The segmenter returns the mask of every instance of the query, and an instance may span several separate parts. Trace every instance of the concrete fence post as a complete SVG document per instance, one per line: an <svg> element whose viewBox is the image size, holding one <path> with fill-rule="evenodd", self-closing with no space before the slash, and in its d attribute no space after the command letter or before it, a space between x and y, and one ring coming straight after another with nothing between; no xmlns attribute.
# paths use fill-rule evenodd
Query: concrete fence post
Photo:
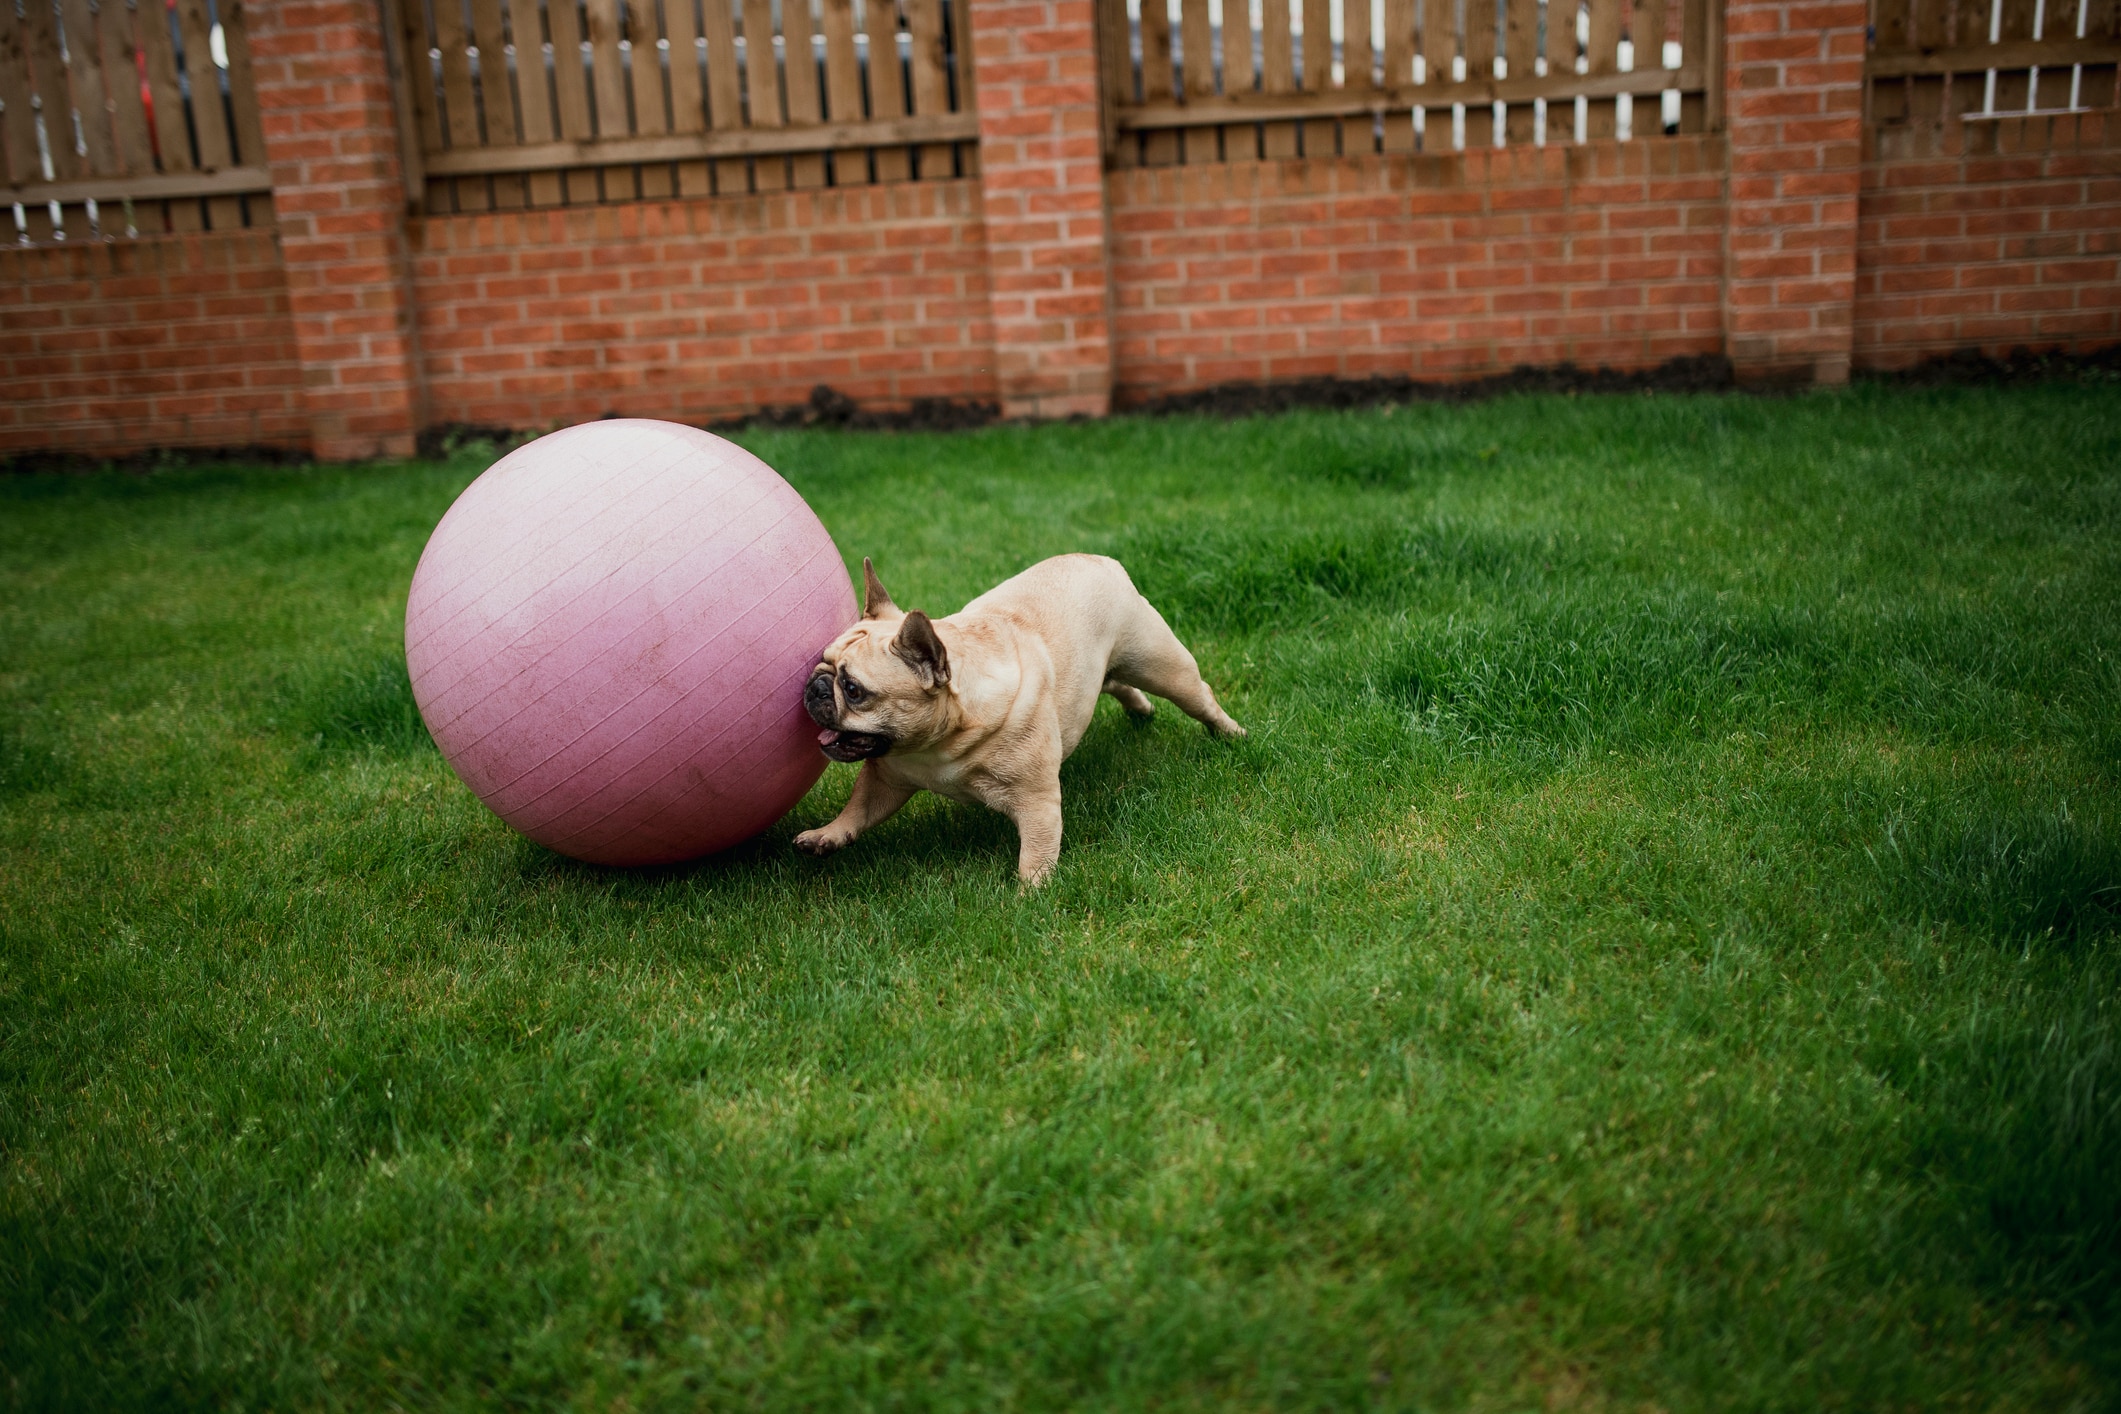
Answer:
<svg viewBox="0 0 2121 1414"><path fill-rule="evenodd" d="M993 313L997 383L1004 415L1017 417L1098 416L1110 411L1113 383L1110 270L1093 0L971 0L970 26L976 63L980 177Z"/></svg>
<svg viewBox="0 0 2121 1414"><path fill-rule="evenodd" d="M406 249L405 202L394 97L386 64L381 21L374 0L255 0L246 13L297 351L302 365L314 456L327 461L410 455L422 422L422 395Z"/></svg>
<svg viewBox="0 0 2121 1414"><path fill-rule="evenodd" d="M1729 172L1725 313L1727 349L1742 383L1844 383L1849 376L1853 344L1867 14L1865 0L1727 0L1725 13Z"/></svg>

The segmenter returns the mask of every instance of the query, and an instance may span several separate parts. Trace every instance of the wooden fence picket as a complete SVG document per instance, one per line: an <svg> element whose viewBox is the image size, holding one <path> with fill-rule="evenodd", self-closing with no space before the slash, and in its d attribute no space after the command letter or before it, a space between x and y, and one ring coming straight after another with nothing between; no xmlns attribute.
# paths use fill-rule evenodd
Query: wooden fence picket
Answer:
<svg viewBox="0 0 2121 1414"><path fill-rule="evenodd" d="M823 109L810 0L781 0L784 57L783 78L787 116L790 126L815 126L823 121ZM827 182L827 161L822 152L792 154L790 161L790 181L798 189L819 188Z"/></svg>
<svg viewBox="0 0 2121 1414"><path fill-rule="evenodd" d="M912 111L917 115L948 112L950 85L942 0L906 0L910 49ZM952 147L947 144L924 145L915 151L920 177L946 177L953 174Z"/></svg>
<svg viewBox="0 0 2121 1414"><path fill-rule="evenodd" d="M861 60L858 48L853 0L822 0L821 23L825 41L825 94L826 116L835 123L860 121L863 117L861 85ZM867 184L870 179L868 152L841 150L829 154L834 183L841 186Z"/></svg>

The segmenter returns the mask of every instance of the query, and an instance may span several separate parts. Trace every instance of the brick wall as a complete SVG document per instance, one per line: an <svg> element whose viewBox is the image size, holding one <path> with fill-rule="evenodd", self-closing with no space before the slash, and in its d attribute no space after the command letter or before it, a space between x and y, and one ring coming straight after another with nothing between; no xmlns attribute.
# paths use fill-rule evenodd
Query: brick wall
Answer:
<svg viewBox="0 0 2121 1414"><path fill-rule="evenodd" d="M0 248L0 453L55 450L116 453L157 446L305 446L309 425L279 252L271 230L238 230L121 242L37 248Z"/></svg>
<svg viewBox="0 0 2121 1414"><path fill-rule="evenodd" d="M258 93L279 228L0 252L0 451L303 442L327 459L404 453L421 428L451 422L531 428L619 413L707 422L804 400L820 382L881 410L928 398L998 402L1010 416L1071 415L1223 382L1398 374L1440 380L1563 361L1630 369L1721 350L1745 380L1826 382L1960 348L2091 348L2121 339L2121 140L2111 110L2069 118L1865 123L1865 8L1853 0L1723 0L1725 127L1706 135L1451 152L1104 170L1092 0L970 0L978 119L977 178L470 216L407 217L393 94L369 0L282 0L251 15Z"/></svg>
<svg viewBox="0 0 2121 1414"><path fill-rule="evenodd" d="M1401 374L1441 380L1558 361L1633 369L1723 348L1723 151L1720 137L1704 136L1570 148L1483 150L1445 156L1381 156L1132 169L1111 176L1118 379L1123 402L1227 382Z"/></svg>
<svg viewBox="0 0 2121 1414"><path fill-rule="evenodd" d="M1865 167L1854 314L1857 364L1880 369L1903 367L1929 356L1970 347L1997 354L2018 346L2086 350L2121 342L2121 127L2109 111L2068 116L1881 127Z"/></svg>
<svg viewBox="0 0 2121 1414"><path fill-rule="evenodd" d="M1113 378L1111 296L1096 35L1091 0L974 0L970 7L981 136L981 187L992 284L994 354L1003 410L1009 416L1101 415L1110 410Z"/></svg>
<svg viewBox="0 0 2121 1414"><path fill-rule="evenodd" d="M425 416L414 348L403 233L405 205L394 97L374 0L281 0L245 10L295 336L302 361L313 448L322 459L345 459L410 454Z"/></svg>
<svg viewBox="0 0 2121 1414"><path fill-rule="evenodd" d="M535 428L617 413L702 423L802 401L821 382L871 407L901 408L916 398L994 401L991 320L977 181L958 180L532 212L427 218L410 222L414 292L430 416L434 421Z"/></svg>
<svg viewBox="0 0 2121 1414"><path fill-rule="evenodd" d="M1844 382L1851 368L1867 9L1862 0L1725 0L1726 76L1730 154L1726 299L1729 354L1742 379L1764 382Z"/></svg>

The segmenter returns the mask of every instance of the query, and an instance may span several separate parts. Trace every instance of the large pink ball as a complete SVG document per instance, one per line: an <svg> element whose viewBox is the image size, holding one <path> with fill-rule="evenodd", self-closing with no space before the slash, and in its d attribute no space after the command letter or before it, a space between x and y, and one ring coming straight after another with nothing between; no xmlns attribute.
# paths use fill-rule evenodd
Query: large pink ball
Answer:
<svg viewBox="0 0 2121 1414"><path fill-rule="evenodd" d="M855 598L835 542L796 491L750 452L696 428L649 420L607 420L552 433L505 456L461 494L430 537L411 584L405 642L414 698L444 757L473 792L516 830L556 851L598 864L639 865L685 860L728 847L765 829L801 799L825 766L801 698L820 649L857 620Z"/></svg>

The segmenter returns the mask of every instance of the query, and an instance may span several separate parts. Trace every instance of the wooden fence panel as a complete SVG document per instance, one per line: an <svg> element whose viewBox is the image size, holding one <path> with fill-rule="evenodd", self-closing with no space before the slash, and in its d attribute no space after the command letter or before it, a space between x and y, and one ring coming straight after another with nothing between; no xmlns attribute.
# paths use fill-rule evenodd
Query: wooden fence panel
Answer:
<svg viewBox="0 0 2121 1414"><path fill-rule="evenodd" d="M1868 58L1866 107L1871 121L1888 125L1956 119L1978 122L2033 113L2062 113L2109 107L2116 102L2115 75L2121 47L2114 0L1876 0L1874 45Z"/></svg>
<svg viewBox="0 0 2121 1414"><path fill-rule="evenodd" d="M1118 163L1226 160L1538 144L1660 134L1676 109L1682 129L1689 102L1697 129L1713 94L1710 11L1718 0L1532 0L1292 0L1261 0L1258 12L1225 3L1219 78L1207 62L1219 44L1207 3L1180 0L1176 82L1171 78L1170 17L1157 0L1142 0L1131 56L1119 47L1122 0L1104 0L1110 26L1102 42Z"/></svg>
<svg viewBox="0 0 2121 1414"><path fill-rule="evenodd" d="M14 4L0 5L0 160L18 238L34 241L103 238L270 223L271 211L245 19L238 0L182 0L174 7L151 0L26 0L18 14Z"/></svg>

